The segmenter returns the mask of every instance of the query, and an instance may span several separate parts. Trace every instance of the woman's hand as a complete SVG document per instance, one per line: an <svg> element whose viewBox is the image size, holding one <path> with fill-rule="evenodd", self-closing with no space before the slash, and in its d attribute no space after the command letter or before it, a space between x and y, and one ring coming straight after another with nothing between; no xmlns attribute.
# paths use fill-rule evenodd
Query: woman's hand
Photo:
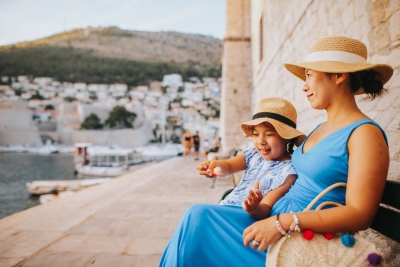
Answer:
<svg viewBox="0 0 400 267"><path fill-rule="evenodd" d="M282 234L278 231L275 224L276 216L274 216L269 218L255 222L250 226L245 229L243 233L243 238L244 246L247 247L249 243L253 249L257 249L257 246L252 243L253 240L261 244L258 247L258 251L263 252L270 245L276 242L281 238L282 238Z"/></svg>
<svg viewBox="0 0 400 267"><path fill-rule="evenodd" d="M253 189L249 191L249 193L247 197L243 202L242 205L243 209L250 213L258 209L260 203L263 198L263 196L260 190L259 189L260 180L256 180L254 184L254 185Z"/></svg>

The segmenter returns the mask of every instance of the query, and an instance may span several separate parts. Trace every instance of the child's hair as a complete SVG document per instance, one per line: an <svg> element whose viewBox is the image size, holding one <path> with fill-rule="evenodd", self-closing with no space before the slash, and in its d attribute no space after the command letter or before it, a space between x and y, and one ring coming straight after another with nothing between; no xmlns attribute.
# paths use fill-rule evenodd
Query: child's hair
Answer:
<svg viewBox="0 0 400 267"><path fill-rule="evenodd" d="M287 146L288 152L291 156L292 155L294 151L294 149L295 139L291 139L288 144Z"/></svg>

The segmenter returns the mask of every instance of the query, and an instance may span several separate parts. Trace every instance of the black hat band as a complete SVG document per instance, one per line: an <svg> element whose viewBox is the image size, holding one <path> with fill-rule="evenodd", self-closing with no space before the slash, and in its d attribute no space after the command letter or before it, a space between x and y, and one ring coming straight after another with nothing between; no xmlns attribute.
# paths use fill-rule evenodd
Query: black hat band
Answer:
<svg viewBox="0 0 400 267"><path fill-rule="evenodd" d="M289 126L296 129L296 123L289 119L288 118L276 113L268 112L261 112L253 115L252 120L260 118L269 118L274 119L288 125Z"/></svg>

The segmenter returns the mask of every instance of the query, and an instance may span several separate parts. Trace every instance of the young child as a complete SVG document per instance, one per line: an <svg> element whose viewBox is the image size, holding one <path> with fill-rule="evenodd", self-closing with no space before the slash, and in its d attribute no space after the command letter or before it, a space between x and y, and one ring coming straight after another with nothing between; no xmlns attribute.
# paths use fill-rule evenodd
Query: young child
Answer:
<svg viewBox="0 0 400 267"><path fill-rule="evenodd" d="M205 161L197 166L200 175L204 175L209 178L213 178L218 175L224 176L244 170L245 171L238 186L232 191L228 198L220 202L221 205L226 205L241 206L254 218L259 220L268 217L272 204L278 199L285 194L294 183L297 177L297 174L292 165L291 156L294 144L300 145L305 138L304 134L296 129L296 125L297 113L293 105L287 100L280 98L264 98L256 106L252 120L242 123L241 127L246 137L252 137L252 142L246 148L243 153L227 160L219 160Z"/></svg>

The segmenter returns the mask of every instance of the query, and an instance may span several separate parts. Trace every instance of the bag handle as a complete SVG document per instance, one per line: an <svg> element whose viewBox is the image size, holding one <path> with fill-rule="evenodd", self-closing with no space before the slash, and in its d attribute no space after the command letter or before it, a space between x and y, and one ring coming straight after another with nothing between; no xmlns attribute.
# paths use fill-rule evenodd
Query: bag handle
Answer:
<svg viewBox="0 0 400 267"><path fill-rule="evenodd" d="M342 182L338 182L328 187L317 195L303 211L309 211L315 204L318 201L327 193L333 189L341 186L346 187L346 183ZM338 206L342 206L342 204L334 202L326 202L322 203L315 209L318 210L328 205Z"/></svg>

